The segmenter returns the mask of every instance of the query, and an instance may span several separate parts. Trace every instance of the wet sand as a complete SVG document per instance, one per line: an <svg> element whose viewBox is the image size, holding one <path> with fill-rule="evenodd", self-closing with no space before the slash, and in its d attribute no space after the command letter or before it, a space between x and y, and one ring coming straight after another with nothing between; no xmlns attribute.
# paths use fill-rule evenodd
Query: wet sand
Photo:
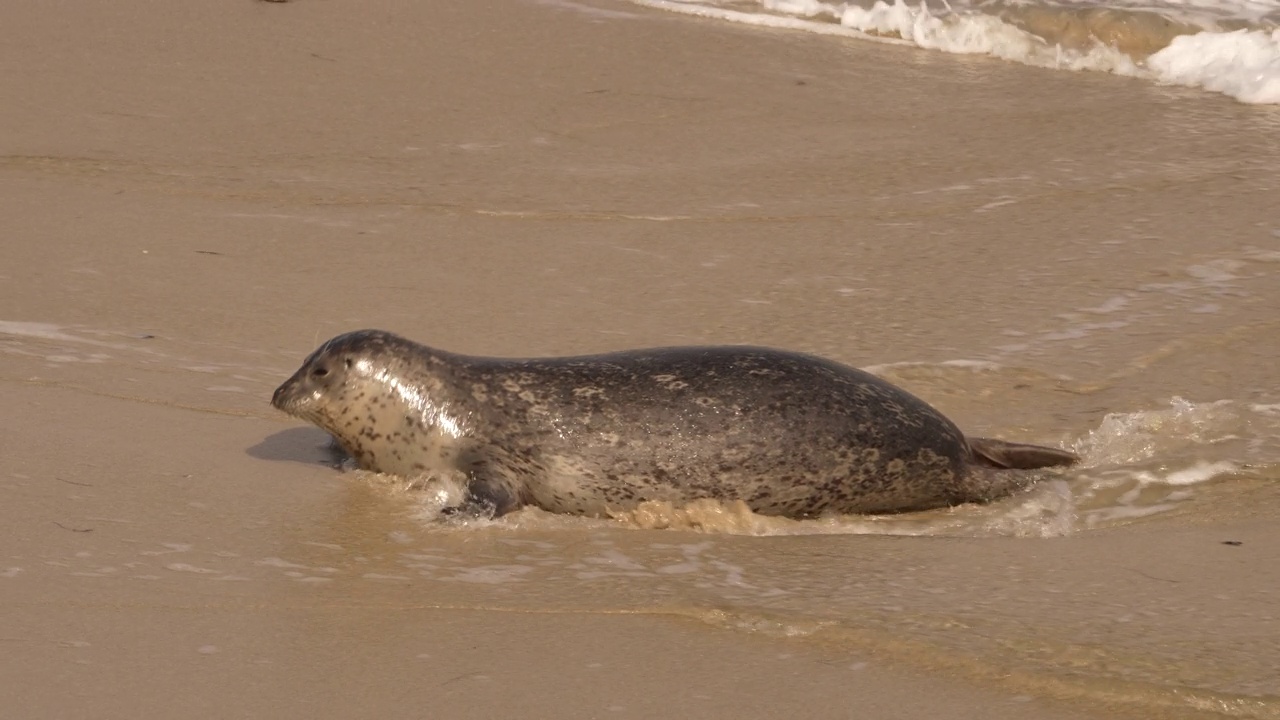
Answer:
<svg viewBox="0 0 1280 720"><path fill-rule="evenodd" d="M988 377L898 374L973 433L1052 443L1088 434L1106 414L1156 407L1174 397L1274 404L1280 337L1274 199L1280 187L1280 117L1273 110L1111 76L1070 74L899 48L708 23L617 4L523 3L296 2L27 8L10 12L0 50L0 221L6 260L0 267L0 498L0 672L19 716L357 716L770 717L1085 717L1280 716L1271 665L1279 650L1274 467L1167 518L1065 538L728 538L682 531L582 528L433 535L411 519L408 500L326 467L321 436L269 410L269 392L319 340L356 327L384 327L453 351L520 355L561 354L663 344L748 342L815 352L855 365L981 358L1018 369ZM580 547L609 547L651 569L703 542L750 581L831 593L830 607L865 598L868 619L831 634L818 616L779 604L742 606L693 582L647 597L643 578L575 582L554 563L594 558ZM462 566L407 574L405 553L444 558Z"/></svg>
<svg viewBox="0 0 1280 720"><path fill-rule="evenodd" d="M340 480L317 479L314 467L281 465L264 475L242 453L192 472L190 458L164 451L202 438L224 448L251 445L267 424L65 393L13 388L5 394L8 407L63 406L40 414L83 440L81 453L6 450L9 467L45 480L38 485L7 477L6 487L23 511L6 515L6 556L21 558L22 571L6 578L3 674L7 681L6 706L16 716L333 717L661 717L689 713L728 717L763 717L807 707L816 717L845 717L853 706L886 718L916 718L959 699L973 709L957 717L1022 717L1027 704L945 681L904 676L868 664L865 658L717 631L694 619L657 613L589 612L451 607L447 601L389 578L381 582L345 572L318 583L286 577L281 555L298 561L302 538L335 539L308 526L325 520L325 502L340 491ZM151 448L125 448L108 440L109 416L154 434ZM35 431L13 437L27 447L41 445ZM339 564L342 552L312 545L311 549ZM239 563L244 574L219 571L224 563ZM146 471L113 473L110 467L146 467ZM397 546L378 536L362 542Z"/></svg>

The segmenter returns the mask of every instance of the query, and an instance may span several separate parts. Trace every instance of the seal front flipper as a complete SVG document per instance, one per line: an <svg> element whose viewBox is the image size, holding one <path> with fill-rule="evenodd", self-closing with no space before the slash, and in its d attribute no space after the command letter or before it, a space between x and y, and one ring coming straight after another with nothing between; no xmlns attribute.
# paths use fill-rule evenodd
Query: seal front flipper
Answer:
<svg viewBox="0 0 1280 720"><path fill-rule="evenodd" d="M489 473L487 465L483 463L475 463L468 475L466 486L466 497L459 505L444 508L440 511L446 515L466 515L480 517L495 518L514 511L524 504L510 482Z"/></svg>
<svg viewBox="0 0 1280 720"><path fill-rule="evenodd" d="M1033 469L1074 465L1080 461L1079 456L1064 450L1029 444L1011 442L988 438L967 437L966 439L972 451L975 463L1003 469Z"/></svg>
<svg viewBox="0 0 1280 720"><path fill-rule="evenodd" d="M491 519L496 516L494 506L489 502L469 497L458 505L442 507L439 512L441 516L446 518L477 519Z"/></svg>
<svg viewBox="0 0 1280 720"><path fill-rule="evenodd" d="M466 496L460 504L441 508L441 515L451 517L495 518L518 509L521 505L518 499L500 483L472 480L466 486Z"/></svg>

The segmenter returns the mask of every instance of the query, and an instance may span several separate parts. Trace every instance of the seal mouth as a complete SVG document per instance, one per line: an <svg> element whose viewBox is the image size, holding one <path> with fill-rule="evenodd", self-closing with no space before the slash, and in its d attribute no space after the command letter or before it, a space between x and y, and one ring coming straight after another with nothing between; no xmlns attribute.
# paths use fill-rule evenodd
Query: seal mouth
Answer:
<svg viewBox="0 0 1280 720"><path fill-rule="evenodd" d="M293 404L290 394L290 387L292 383L287 381L275 390L270 401L271 405L277 409L291 414L289 405Z"/></svg>
<svg viewBox="0 0 1280 720"><path fill-rule="evenodd" d="M298 385L295 378L291 378L274 390L271 400L271 405L277 409L295 417L301 417L307 398L297 393Z"/></svg>

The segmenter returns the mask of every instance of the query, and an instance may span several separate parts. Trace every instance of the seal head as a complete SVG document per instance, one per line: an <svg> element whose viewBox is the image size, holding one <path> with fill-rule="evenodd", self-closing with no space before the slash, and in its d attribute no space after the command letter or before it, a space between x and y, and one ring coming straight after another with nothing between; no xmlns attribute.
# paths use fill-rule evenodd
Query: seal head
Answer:
<svg viewBox="0 0 1280 720"><path fill-rule="evenodd" d="M275 408L310 422L331 434L362 468L409 477L436 469L445 469L468 428L434 370L447 364L441 356L389 332L367 331L340 335L323 344L306 359L301 367L274 392L271 403Z"/></svg>

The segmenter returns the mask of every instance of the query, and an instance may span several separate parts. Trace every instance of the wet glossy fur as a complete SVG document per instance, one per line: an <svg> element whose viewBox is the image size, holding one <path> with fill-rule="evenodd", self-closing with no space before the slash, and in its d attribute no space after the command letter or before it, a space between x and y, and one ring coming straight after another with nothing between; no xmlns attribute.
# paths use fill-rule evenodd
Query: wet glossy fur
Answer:
<svg viewBox="0 0 1280 720"><path fill-rule="evenodd" d="M1075 456L1060 450L987 439L967 439L949 420L918 398L868 373L810 355L751 347L674 347L577 357L516 360L462 356L431 349L386 332L370 330L340 335L321 346L272 396L275 407L327 429L364 469L407 476L430 474L456 475L467 484L471 507L486 506L499 515L529 503L553 512L599 515L632 508L642 501L741 500L757 513L800 518L829 513L900 512L995 499L1027 484L1035 476L1023 470L1075 462Z"/></svg>

